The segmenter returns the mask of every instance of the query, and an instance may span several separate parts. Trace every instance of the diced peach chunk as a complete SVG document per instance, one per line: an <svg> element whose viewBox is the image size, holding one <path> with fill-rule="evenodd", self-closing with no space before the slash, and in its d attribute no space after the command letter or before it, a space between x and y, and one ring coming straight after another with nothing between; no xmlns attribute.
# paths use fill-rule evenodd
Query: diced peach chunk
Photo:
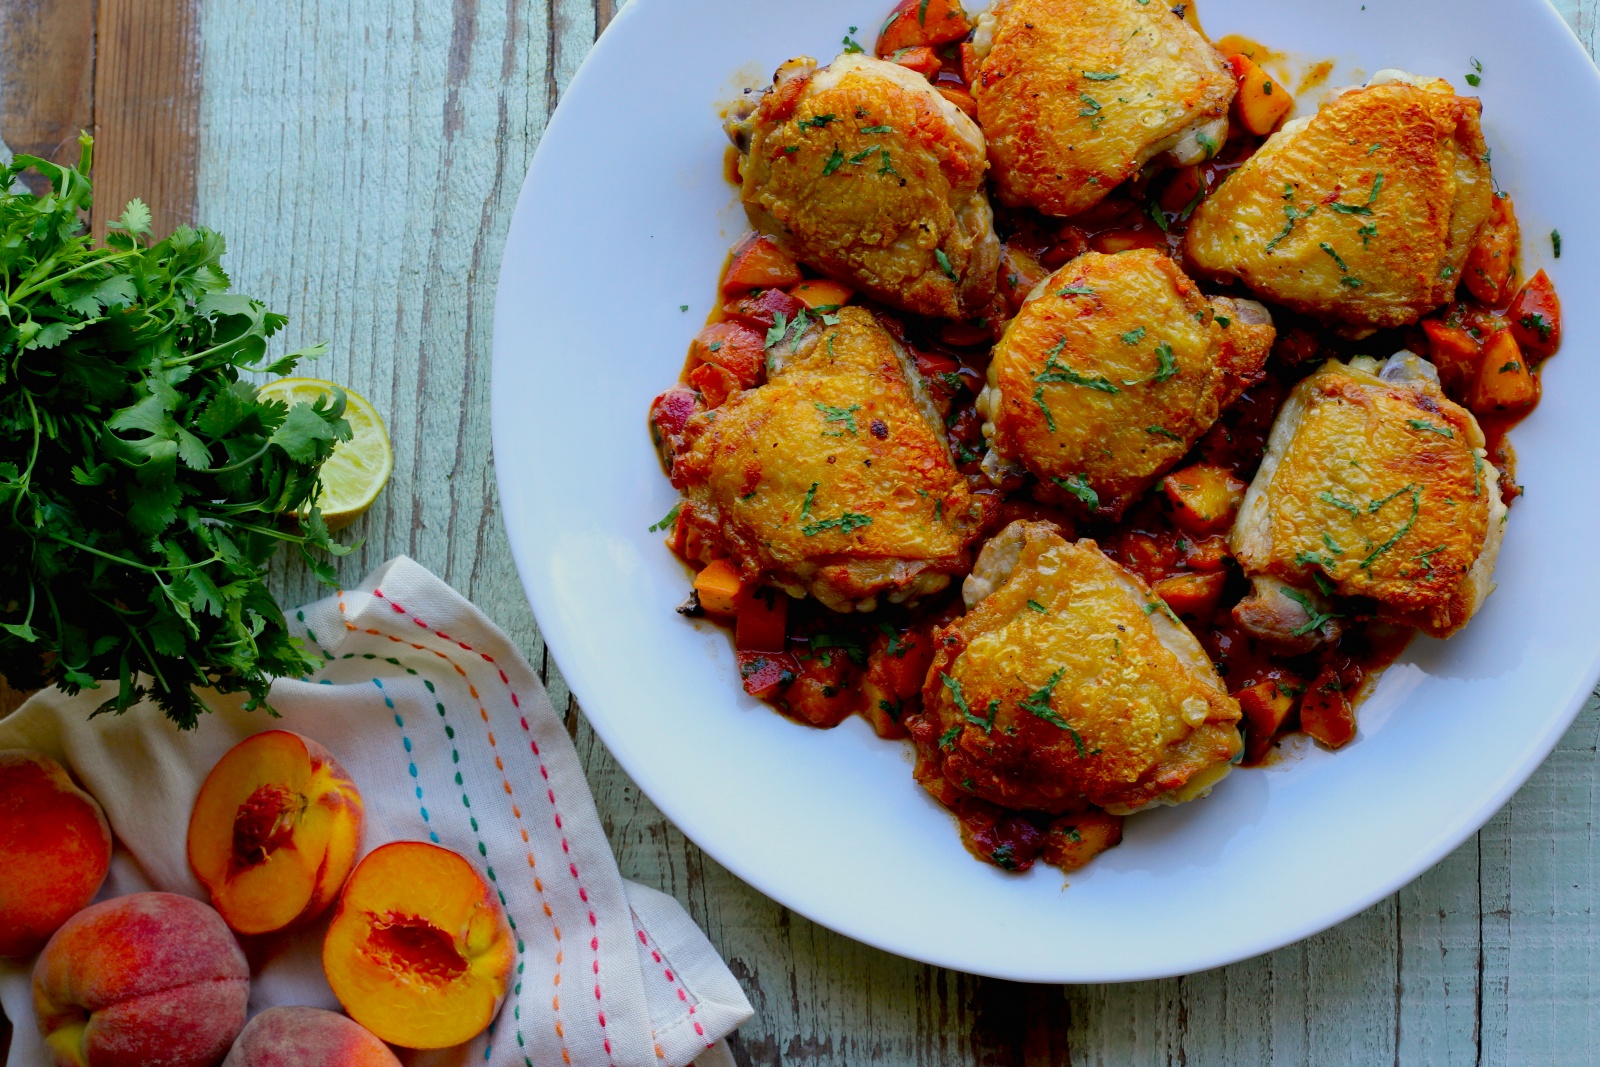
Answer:
<svg viewBox="0 0 1600 1067"><path fill-rule="evenodd" d="M1204 617L1212 612L1220 599L1227 577L1223 571L1204 573L1178 574L1158 581L1153 588L1154 592L1163 599L1172 611L1181 616Z"/></svg>
<svg viewBox="0 0 1600 1067"><path fill-rule="evenodd" d="M1451 395L1462 396L1475 383L1481 357L1480 341L1464 328L1435 319L1428 319L1422 323L1429 345L1429 358L1439 372L1441 383Z"/></svg>
<svg viewBox="0 0 1600 1067"><path fill-rule="evenodd" d="M738 570L726 558L712 561L699 571L694 580L693 586L698 596L701 608L709 613L723 615L732 615L736 613L742 583Z"/></svg>
<svg viewBox="0 0 1600 1067"><path fill-rule="evenodd" d="M118 897L85 908L60 928L42 951L33 973L33 1000L40 1031L58 1067L216 1067L245 1024L250 978L245 956L218 913L198 901L171 893L145 892Z"/></svg>
<svg viewBox="0 0 1600 1067"><path fill-rule="evenodd" d="M794 259L769 236L761 234L750 234L736 247L722 286L725 295L737 295L753 290L771 288L785 289L802 281L801 271Z"/></svg>
<svg viewBox="0 0 1600 1067"><path fill-rule="evenodd" d="M1167 475L1163 481L1163 489L1174 508L1174 522L1184 531L1194 536L1203 536L1228 529L1232 524L1247 487L1226 468L1203 464L1197 464Z"/></svg>
<svg viewBox="0 0 1600 1067"><path fill-rule="evenodd" d="M1500 306L1510 298L1520 246L1520 231L1510 197L1498 194L1493 197L1491 215L1481 226L1465 261L1463 282L1472 295L1490 307Z"/></svg>
<svg viewBox="0 0 1600 1067"><path fill-rule="evenodd" d="M483 1031L493 1020L506 994L514 958L514 939L496 894L468 861L452 851L424 842L391 842L364 857L344 888L323 944L323 968L331 988L351 1018L388 1043L411 1049L437 1049L461 1044Z"/></svg>
<svg viewBox="0 0 1600 1067"><path fill-rule="evenodd" d="M854 297L854 291L841 283L826 279L814 279L802 282L791 289L789 295L809 309L815 311L831 311L848 303Z"/></svg>
<svg viewBox="0 0 1600 1067"><path fill-rule="evenodd" d="M902 49L921 46L936 46L962 40L972 28L958 0L900 0L885 24L876 44L876 54L882 58L889 58Z"/></svg>
<svg viewBox="0 0 1600 1067"><path fill-rule="evenodd" d="M1485 344L1477 379L1468 405L1475 413L1484 414L1493 412L1521 410L1533 405L1538 397L1538 388L1512 332L1508 329L1492 333Z"/></svg>
<svg viewBox="0 0 1600 1067"><path fill-rule="evenodd" d="M1245 688L1234 694L1239 703L1248 728L1245 745L1245 762L1258 763L1271 748L1274 738L1283 726L1294 707L1297 694L1295 687L1279 679L1267 679Z"/></svg>
<svg viewBox="0 0 1600 1067"><path fill-rule="evenodd" d="M63 768L44 754L23 750L0 750L0 872L0 957L23 958L36 953L59 927L94 898L106 876L112 845L108 824L97 801L76 786Z"/></svg>
<svg viewBox="0 0 1600 1067"><path fill-rule="evenodd" d="M899 65L915 71L930 79L936 75L942 67L939 55L929 46L914 46L898 50L890 57L891 61Z"/></svg>
<svg viewBox="0 0 1600 1067"><path fill-rule="evenodd" d="M1559 300L1545 271L1541 269L1523 286L1514 299L1507 313L1513 335L1526 355L1535 361L1545 359L1556 351L1561 341L1561 313Z"/></svg>
<svg viewBox="0 0 1600 1067"><path fill-rule="evenodd" d="M400 1061L388 1047L372 1033L346 1016L314 1007L294 1006L270 1008L253 1017L235 1042L222 1067L401 1067Z"/></svg>
<svg viewBox="0 0 1600 1067"><path fill-rule="evenodd" d="M321 744L288 731L268 730L246 739L223 756L205 779L190 816L187 847L190 866L211 895L214 906L233 929L246 934L268 933L317 917L333 902L355 861L364 829L363 799L346 772Z"/></svg>
<svg viewBox="0 0 1600 1067"><path fill-rule="evenodd" d="M1081 815L1064 816L1053 821L1042 848L1042 856L1045 861L1066 871L1080 869L1096 856L1121 842L1123 818L1100 811L1091 811Z"/></svg>
<svg viewBox="0 0 1600 1067"><path fill-rule="evenodd" d="M1294 100L1288 91L1276 83L1248 56L1236 54L1227 58L1238 84L1238 92L1234 100L1233 112L1242 127L1255 136L1263 136L1271 132L1279 122L1294 106Z"/></svg>
<svg viewBox="0 0 1600 1067"><path fill-rule="evenodd" d="M1331 748L1339 748L1353 739L1356 733L1356 720L1352 704L1344 691L1343 684L1337 673L1325 668L1304 695L1301 705L1301 728L1314 739Z"/></svg>

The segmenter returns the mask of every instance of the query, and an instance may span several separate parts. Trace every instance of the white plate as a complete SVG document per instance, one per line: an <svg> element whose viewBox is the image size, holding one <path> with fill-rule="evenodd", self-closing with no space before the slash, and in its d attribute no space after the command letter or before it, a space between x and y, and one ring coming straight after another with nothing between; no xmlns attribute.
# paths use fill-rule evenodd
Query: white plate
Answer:
<svg viewBox="0 0 1600 1067"><path fill-rule="evenodd" d="M889 4L881 0L631 0L594 48L553 117L526 179L507 241L496 308L493 404L494 447L502 507L516 562L546 640L589 719L619 762L676 826L740 878L816 922L894 953L971 972L1028 981L1123 981L1191 972L1262 953L1325 929L1394 891L1446 855L1500 807L1554 746L1600 675L1600 563L1596 562L1600 311L1600 216L1593 207L1593 175L1600 171L1600 77L1566 26L1544 0L1317 0L1205 0L1201 15L1214 38L1235 31L1308 58L1336 59L1335 85L1389 66L1461 80L1474 56L1483 64L1484 123L1498 181L1516 198L1529 270L1548 268L1565 303L1565 345L1544 373L1544 402L1513 436L1528 494L1514 505L1493 595L1475 622L1448 643L1419 640L1361 708L1359 739L1335 755L1315 749L1272 770L1235 773L1207 801L1130 818L1124 843L1069 880L1044 865L1017 877L971 859L951 818L912 781L909 745L877 740L859 719L827 732L792 723L742 693L727 635L673 614L688 590L687 572L648 529L676 500L647 437L646 406L677 377L689 341L705 319L727 247L747 227L723 173L718 104L797 53L831 59L850 26L868 48ZM1564 234L1563 258L1551 257L1550 230Z"/></svg>

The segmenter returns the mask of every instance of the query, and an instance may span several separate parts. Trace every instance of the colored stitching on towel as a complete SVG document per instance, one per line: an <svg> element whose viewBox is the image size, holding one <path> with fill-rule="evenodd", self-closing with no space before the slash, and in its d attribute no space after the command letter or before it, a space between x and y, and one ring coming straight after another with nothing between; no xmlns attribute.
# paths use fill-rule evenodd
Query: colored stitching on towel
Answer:
<svg viewBox="0 0 1600 1067"><path fill-rule="evenodd" d="M381 636L393 642L407 645L415 650L430 653L445 661L467 685L473 698L480 701L479 712L484 722L488 723L488 714L466 672L450 655L414 642L409 642L374 629L365 629L365 633L374 636ZM546 917L551 920L551 928L559 947L562 936L561 928L555 923L552 909L545 898L545 887L536 873L533 877L535 887L541 897L542 909ZM536 863L531 847L530 835L524 825L520 806L513 801L511 806L523 843L528 846L527 859L530 870L535 869ZM571 1065L571 1054L565 1045L564 1027L558 1017L554 1023L554 1029L562 1046L561 1051L564 1064ZM513 793L509 780L505 778L503 762L496 753L495 760L496 766L502 773L503 786L508 796ZM564 954L558 949L555 960L557 969L553 984L559 987ZM454 729L447 722L445 726L447 736L452 742L453 762L459 763L459 754L454 745ZM514 1016L519 1022L517 1037L519 1047L526 1048L520 1028L520 1000L514 1006ZM507 909L507 919L512 929L516 931L515 921L511 916L504 894L496 884L496 890L502 903ZM387 662L403 668L408 674L417 675L417 670L401 665L397 659L382 656ZM524 954L525 944L521 934L517 931L517 946L519 955ZM423 681L429 692L437 695L432 681L424 677ZM559 997L552 997L552 1010L559 1015ZM520 977L514 988L514 995L520 998L522 984ZM486 849L480 836L478 843L480 853L487 859ZM516 973L520 976L525 972L525 961L519 962ZM486 731L492 748L497 746L492 731ZM436 703L436 708L442 718L446 714L442 704ZM524 1054L524 1067L534 1067L532 1061ZM361 656L368 659L380 658L370 653L366 653ZM461 774L456 772L457 785L461 784ZM472 819L473 829L477 832L477 821ZM359 628L347 623L347 629L354 630ZM469 809L470 805L464 792L463 799ZM357 654L351 653L341 658L351 658ZM489 868L491 880L495 878L493 870ZM606 1047L609 1055L611 1046L607 1040ZM424 808L424 819L428 819L428 814ZM345 608L341 598L340 609Z"/></svg>
<svg viewBox="0 0 1600 1067"><path fill-rule="evenodd" d="M425 621L409 612L396 602L387 600L395 614L411 618L419 628L427 630L439 639L452 642L465 651L473 653L495 669L514 707L520 709L520 701L512 688L508 677L491 656L475 649L470 644L458 640L439 630L428 627ZM587 909L587 918L594 934L589 945L593 956L592 967L595 978L593 989L596 1002L597 1020L603 1031L607 1027L602 988L599 976L598 929L597 916L592 906ZM541 775L548 784L550 777L542 755L524 715L519 717L521 726L529 742L531 752L538 760ZM564 853L571 855L570 845L564 833L558 802L552 787L547 786L546 795L551 807L555 826L562 831L561 845ZM589 905L589 896L575 863L569 859L568 870L574 880L580 900ZM614 1056L612 1044L608 1036L603 1035L602 1042L608 1058ZM374 589L372 595L378 599L387 599L380 589ZM471 691L476 699L477 695L474 687ZM553 1007L558 1001L553 997Z"/></svg>
<svg viewBox="0 0 1600 1067"><path fill-rule="evenodd" d="M661 954L651 943L646 931L636 927L636 932L642 945L649 950L653 961L662 968L664 977L673 988L679 1000L688 1005L687 1012L696 1034L701 1037L705 1036L704 1026L696 1019L692 1018L696 1013L696 1005L690 1004L687 992ZM657 1056L662 1056L659 1046L657 1046Z"/></svg>
<svg viewBox="0 0 1600 1067"><path fill-rule="evenodd" d="M394 720L401 733L403 745L408 757L408 772L414 783L414 789L422 818L429 827L428 834L433 843L437 844L441 841L437 834L431 827L431 816L424 802L423 790L420 784L419 773L415 760L411 756L413 749L413 744L406 731L404 720L396 709L392 699L384 691L383 681L375 677L371 681L378 688L386 706L391 711Z"/></svg>

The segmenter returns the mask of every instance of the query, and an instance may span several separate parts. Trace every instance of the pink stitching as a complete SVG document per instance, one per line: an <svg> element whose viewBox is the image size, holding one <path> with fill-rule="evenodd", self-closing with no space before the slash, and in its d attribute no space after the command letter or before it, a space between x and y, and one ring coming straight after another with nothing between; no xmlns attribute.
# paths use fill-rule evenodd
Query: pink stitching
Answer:
<svg viewBox="0 0 1600 1067"><path fill-rule="evenodd" d="M531 751L539 760L541 774L545 780L549 781L549 774L526 720L523 716L520 723L528 737ZM588 895L575 864L569 861L569 870L577 884L580 899L588 903ZM552 807L556 828L562 829L558 803L552 787L546 793ZM491 665L495 662L488 654L473 649L469 644L456 640L456 644L465 651L472 652ZM409 616L425 629L430 629L420 618L409 612L396 602L388 600L397 613ZM497 670L515 706L520 707L516 695L503 671ZM597 917L592 908L587 915L592 928L597 929ZM570 855L570 847L564 834L561 841L563 852ZM603 1042L608 1057L612 1055L611 1042L607 1036ZM597 1002L602 1000L601 988L598 980L595 985L595 995ZM598 1017L602 1029L606 1024L604 1010L600 1007ZM595 965L598 974L598 938L592 951L596 952ZM373 595L378 598L385 598L380 589L373 589ZM450 641L441 631L431 630L434 635ZM696 1022L697 1032L703 1033Z"/></svg>
<svg viewBox="0 0 1600 1067"><path fill-rule="evenodd" d="M467 684L469 692L479 703L480 717L488 724L488 714L479 697L476 688L467 677L465 670L448 655L376 630L366 630L369 634L384 637L393 642L406 644L415 650L428 652L445 661ZM560 926L555 923L542 880L536 872L533 876L534 886L539 895L545 916L551 923L551 929L558 946L555 959L557 969L552 985L559 987L564 953L559 948L562 937ZM566 1046L564 1028L560 1020L559 995L552 998L552 1012L556 1015L554 1029L561 1047L561 1053L564 1064L571 1065L571 1053ZM522 839L527 849L527 860L531 870L536 870L536 863L527 829L524 825L520 808L513 800L511 809ZM499 756L495 754L495 765L501 772L506 795L515 797ZM486 730L487 737L492 749L498 747L492 730ZM339 590L339 608L342 615L347 611ZM421 620L412 615L413 622L426 629ZM403 612L399 605L390 602L397 611ZM381 590L373 590L376 596L383 597ZM347 629L358 629L347 621ZM528 728L523 718L523 728Z"/></svg>
<svg viewBox="0 0 1600 1067"><path fill-rule="evenodd" d="M636 927L636 932L642 945L649 949L654 962L662 967L664 977L673 988L679 1000L688 1004L688 996L684 988L678 981L670 967L666 965L660 952L652 946L648 935L643 929ZM691 1018L695 1015L697 1005L689 1004L687 1013L698 1036L705 1037L704 1026L696 1019ZM706 1046L711 1048L711 1042Z"/></svg>

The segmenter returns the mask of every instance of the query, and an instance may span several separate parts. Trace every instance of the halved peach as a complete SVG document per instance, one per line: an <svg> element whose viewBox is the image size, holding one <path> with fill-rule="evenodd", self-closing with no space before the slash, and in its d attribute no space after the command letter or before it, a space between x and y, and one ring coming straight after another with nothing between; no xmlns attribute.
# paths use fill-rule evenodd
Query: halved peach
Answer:
<svg viewBox="0 0 1600 1067"><path fill-rule="evenodd" d="M514 957L513 935L495 893L467 860L450 850L422 842L395 842L376 849L361 861L342 893L323 946L323 968L330 985L349 1016L390 1044L416 1049L444 1048L472 1039L493 1021L507 990Z"/></svg>
<svg viewBox="0 0 1600 1067"><path fill-rule="evenodd" d="M268 933L318 916L333 902L353 865L361 843L364 820L362 797L346 772L322 745L289 731L271 730L250 737L226 753L208 775L195 802L188 829L187 850L191 868L210 893L216 909L233 929L244 934Z"/></svg>

